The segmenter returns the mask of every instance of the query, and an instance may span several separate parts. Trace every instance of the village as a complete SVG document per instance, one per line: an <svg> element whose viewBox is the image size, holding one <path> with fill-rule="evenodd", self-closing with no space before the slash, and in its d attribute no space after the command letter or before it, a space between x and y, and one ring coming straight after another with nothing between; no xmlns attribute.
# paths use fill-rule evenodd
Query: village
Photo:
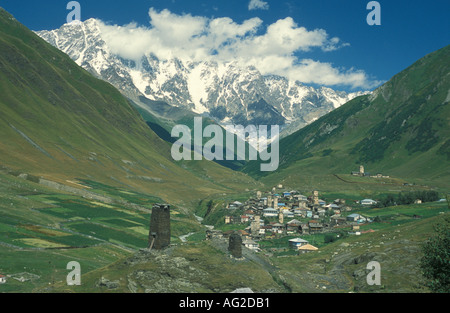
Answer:
<svg viewBox="0 0 450 313"><path fill-rule="evenodd" d="M296 251L300 254L315 251L319 249L310 242L301 237L322 234L337 234L338 239L343 232L347 235L360 235L365 232L360 230L360 226L374 221L359 214L350 212L355 208L345 203L345 199L336 199L330 203L320 199L319 191L315 190L308 197L295 190L286 190L281 183L269 192L256 191L255 196L244 202L235 201L227 204L225 208L228 213L224 218L224 223L229 226L234 225L239 228L238 232L242 238L242 245L256 252L262 251L259 242L287 237L295 237L288 240L289 244L284 248ZM208 229L206 236L207 241L214 238L228 238L237 230L229 230L225 231L214 229ZM376 204L376 200L364 199L357 203L358 207L368 207Z"/></svg>

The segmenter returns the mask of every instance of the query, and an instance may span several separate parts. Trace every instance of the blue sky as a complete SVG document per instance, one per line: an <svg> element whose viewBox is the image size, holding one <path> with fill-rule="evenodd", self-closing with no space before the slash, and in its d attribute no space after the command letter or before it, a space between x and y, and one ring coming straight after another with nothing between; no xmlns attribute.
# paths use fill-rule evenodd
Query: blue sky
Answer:
<svg viewBox="0 0 450 313"><path fill-rule="evenodd" d="M247 25L251 21L255 22L255 27L240 39L241 46L227 56L232 57L243 53L243 42L245 38L248 48L254 50L256 42L269 42L269 27L281 26L286 28L292 38L304 33L312 40L307 43L299 40L298 48L287 49L275 41L272 48L278 48L283 53L275 58L266 58L257 60L271 60L275 63L289 60L298 66L297 73L303 69L326 76L328 71L336 76L329 80L318 79L312 73L308 76L298 75L308 84L317 85L323 84L339 90L359 90L373 88L380 82L389 80L393 76L427 54L450 44L450 0L417 1L395 0L380 0L381 10L381 26L369 26L365 20L370 11L366 7L369 0L257 0L260 5L250 9L250 0L171 0L167 1L139 0L117 1L95 0L79 0L81 7L81 21L96 17L109 25L125 25L135 21L134 27L152 28L148 9L153 8L154 18L185 22L188 20L175 18L188 16L202 20L204 26L219 18L229 18L234 25ZM16 17L19 21L32 30L55 29L63 25L69 12L66 8L67 0L38 1L34 0L0 0L0 5ZM282 74L288 68L275 68L271 67L266 69L268 73ZM358 84L354 82L358 79L357 73L363 73L364 83ZM324 33L322 40L318 45L311 43ZM288 70L290 76L297 77L295 71ZM250 38L254 38L253 45L248 44ZM161 14L166 9L166 15ZM331 45L332 49L325 48Z"/></svg>

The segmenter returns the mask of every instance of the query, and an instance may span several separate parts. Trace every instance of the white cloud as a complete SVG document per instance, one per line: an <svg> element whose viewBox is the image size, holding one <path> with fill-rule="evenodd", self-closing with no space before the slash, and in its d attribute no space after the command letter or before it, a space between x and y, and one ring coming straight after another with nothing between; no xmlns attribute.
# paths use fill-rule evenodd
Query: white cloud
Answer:
<svg viewBox="0 0 450 313"><path fill-rule="evenodd" d="M103 39L108 45L112 52L121 56L127 59L137 60L147 51L149 46L155 44L154 38L152 38L150 29L139 27L134 23L123 26L109 26L102 24L100 24Z"/></svg>
<svg viewBox="0 0 450 313"><path fill-rule="evenodd" d="M254 66L263 74L273 74L283 76L306 83L312 83L331 86L344 85L356 88L372 88L376 83L371 81L366 74L362 71L352 69L346 70L336 68L331 64L309 59L300 58L302 52L320 49L325 52L332 51L348 45L335 36L331 38L325 30L321 29L309 30L304 27L299 27L291 17L279 20L263 29L263 22L259 17L246 20L240 24L227 17L213 19L189 14L179 15L172 13L168 9L158 12L152 8L149 10L150 22L149 27L139 26L133 23L123 26L101 24L102 35L112 52L128 59L139 60L143 55L153 54L160 59L165 60L177 58L183 61L199 62L204 61L212 61L221 64L232 62L237 62L243 66Z"/></svg>
<svg viewBox="0 0 450 313"><path fill-rule="evenodd" d="M260 0L251 0L248 7L249 10L258 10L256 9L268 10L269 8L269 6L267 2Z"/></svg>
<svg viewBox="0 0 450 313"><path fill-rule="evenodd" d="M377 82L369 82L367 76L363 71L351 69L346 71L341 71L333 67L332 64L320 62L309 59L304 59L293 66L286 70L287 77L297 79L305 83L313 83L323 85L338 85L344 83L353 87L373 87L379 83Z"/></svg>

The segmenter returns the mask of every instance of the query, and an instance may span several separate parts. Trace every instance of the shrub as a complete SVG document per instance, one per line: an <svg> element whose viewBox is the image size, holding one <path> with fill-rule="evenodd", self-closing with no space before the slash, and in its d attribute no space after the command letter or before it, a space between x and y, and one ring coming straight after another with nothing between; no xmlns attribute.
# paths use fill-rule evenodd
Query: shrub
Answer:
<svg viewBox="0 0 450 313"><path fill-rule="evenodd" d="M450 293L450 216L446 216L439 224L435 225L435 234L426 241L422 248L424 255L421 260L420 265L423 272L423 275L427 281L427 285L431 290L432 292L441 293Z"/></svg>
<svg viewBox="0 0 450 313"><path fill-rule="evenodd" d="M380 200L380 205L384 207L399 205L411 204L415 202L415 200L419 199L423 202L431 202L439 200L439 196L438 192L434 191L411 191L413 192L400 193L396 196L392 195L387 195L385 199Z"/></svg>
<svg viewBox="0 0 450 313"><path fill-rule="evenodd" d="M325 244L330 243L336 241L336 239L334 235L332 234L326 234L324 237L324 242Z"/></svg>

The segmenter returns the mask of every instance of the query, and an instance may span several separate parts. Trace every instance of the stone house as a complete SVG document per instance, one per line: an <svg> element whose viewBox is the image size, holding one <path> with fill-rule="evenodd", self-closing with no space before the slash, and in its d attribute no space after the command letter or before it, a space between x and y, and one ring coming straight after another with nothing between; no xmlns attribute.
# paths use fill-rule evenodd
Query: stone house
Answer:
<svg viewBox="0 0 450 313"><path fill-rule="evenodd" d="M286 225L286 229L287 233L300 233L300 229L301 223L300 221L294 219L294 220L289 221Z"/></svg>
<svg viewBox="0 0 450 313"><path fill-rule="evenodd" d="M309 225L306 223L302 223L299 227L299 233L301 234L305 234L309 233Z"/></svg>
<svg viewBox="0 0 450 313"><path fill-rule="evenodd" d="M250 239L247 239L243 241L243 245L249 249L256 251L260 250L259 249L259 244L254 241Z"/></svg>
<svg viewBox="0 0 450 313"><path fill-rule="evenodd" d="M273 228L274 232L279 233L283 233L285 226L283 224L279 223L276 223L272 225L272 230Z"/></svg>
<svg viewBox="0 0 450 313"><path fill-rule="evenodd" d="M247 223L249 220L250 219L249 216L245 215L241 215L240 218L241 223Z"/></svg>
<svg viewBox="0 0 450 313"><path fill-rule="evenodd" d="M320 223L316 221L310 221L308 224L309 228L309 232L311 233L315 233L322 232L323 230L323 225Z"/></svg>

